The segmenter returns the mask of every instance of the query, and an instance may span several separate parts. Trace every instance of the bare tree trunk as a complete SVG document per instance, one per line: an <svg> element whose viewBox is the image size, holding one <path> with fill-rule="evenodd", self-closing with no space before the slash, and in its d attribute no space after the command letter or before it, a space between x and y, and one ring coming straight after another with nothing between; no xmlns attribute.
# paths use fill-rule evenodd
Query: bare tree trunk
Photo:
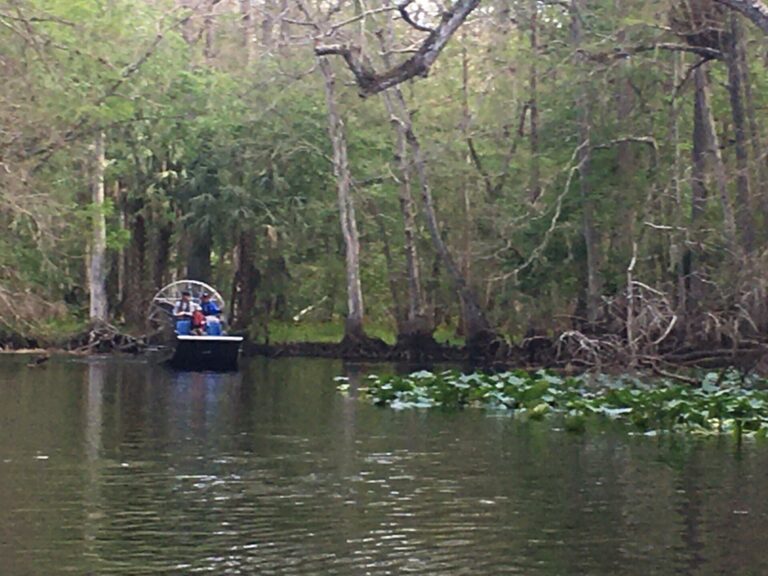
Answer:
<svg viewBox="0 0 768 576"><path fill-rule="evenodd" d="M388 285L392 299L393 313L395 319L398 336L406 332L406 326L409 320L408 311L404 313L401 301L397 274L384 218L376 203L373 199L369 199L367 203L369 210L374 216L382 242L384 255L387 268Z"/></svg>
<svg viewBox="0 0 768 576"><path fill-rule="evenodd" d="M290 36L290 25L285 17L285 16L289 9L289 0L279 0L279 16L280 14L279 23L279 43L280 47L284 47L288 43Z"/></svg>
<svg viewBox="0 0 768 576"><path fill-rule="evenodd" d="M399 189L399 202L404 228L404 251L405 255L408 295L408 305L406 321L402 327L402 334L398 334L398 341L409 342L416 336L420 341L422 335L432 335L434 328L434 318L428 320L421 276L421 269L417 246L417 235L416 212L412 191L412 168L408 147L406 125L399 119L392 91L384 91L383 95L385 106L396 133L396 157L400 176ZM391 20L388 20L389 26L386 36L379 36L385 64L391 66L389 51L391 44Z"/></svg>
<svg viewBox="0 0 768 576"><path fill-rule="evenodd" d="M630 73L632 65L628 60L620 64L617 68L618 77L617 82L616 101L617 120L620 125L627 126L630 121L629 116L632 110L634 95L630 82L625 76ZM631 142L619 142L617 149L617 157L618 167L624 182L629 183L629 179L635 174L634 154ZM617 43L622 46L626 45L629 39L626 29L620 29L617 34ZM627 7L617 0L615 4L616 10L620 12ZM631 243L632 239L626 239Z"/></svg>
<svg viewBox="0 0 768 576"><path fill-rule="evenodd" d="M468 347L478 350L496 338L496 334L492 330L489 323L473 289L467 284L448 247L445 243L441 235L427 174L426 164L417 138L413 129L412 118L400 88L396 86L392 89L398 109L399 120L405 131L406 138L410 147L420 184L423 208L431 238L442 263L446 269L461 303L466 332L465 336Z"/></svg>
<svg viewBox="0 0 768 576"><path fill-rule="evenodd" d="M139 199L131 203L129 214L129 223L131 235L126 270L126 289L124 314L127 321L133 325L139 325L144 322L145 300L145 289L149 291L146 280L146 256L147 234L146 223L143 212L144 208L143 200Z"/></svg>
<svg viewBox="0 0 768 576"><path fill-rule="evenodd" d="M727 178L711 104L709 85L705 69L701 68L702 73L697 77L697 94L700 98L701 113L707 142L706 155L711 162L714 170L718 193L724 220L724 229L727 245L735 255L737 250L736 229L734 212L727 188Z"/></svg>
<svg viewBox="0 0 768 576"><path fill-rule="evenodd" d="M261 42L262 46L266 51L270 51L272 49L274 41L274 19L275 5L274 0L265 0L262 5L261 36Z"/></svg>
<svg viewBox="0 0 768 576"><path fill-rule="evenodd" d="M261 279L260 273L254 264L255 253L253 238L250 233L242 231L239 235L236 250L236 271L233 283L233 296L231 300L230 321L235 328L244 329L251 325L252 316L256 305L256 291Z"/></svg>
<svg viewBox="0 0 768 576"><path fill-rule="evenodd" d="M583 234L586 248L587 272L587 289L586 298L587 320L592 326L597 322L599 314L601 290L601 280L598 256L599 249L597 234L594 221L594 203L592 197L589 180L589 176L591 157L591 128L589 104L589 97L586 86L580 88L580 94L576 104L579 111L579 131L581 146L578 159L579 163L580 192L582 208L582 218ZM583 38L582 12L584 5L584 0L571 0L571 42L575 50L579 50Z"/></svg>
<svg viewBox="0 0 768 576"><path fill-rule="evenodd" d="M629 79L633 66L631 62L625 61L616 64L616 106L617 124L622 127L624 131L629 132L633 119L630 117L635 99L633 88ZM633 251L636 237L635 230L635 224L637 220L637 210L633 202L626 202L617 207L619 217L627 226L625 230L614 230L611 234L611 241L616 243L622 251ZM633 143L629 142L620 142L617 147L617 165L622 184L628 191L632 185L638 170ZM629 41L629 32L623 28L617 32L616 39L619 46L625 46ZM614 9L619 13L627 10L628 6L625 0L614 0Z"/></svg>
<svg viewBox="0 0 768 576"><path fill-rule="evenodd" d="M411 169L404 125L397 119L390 93L386 91L383 95L388 113L395 125L396 139L396 157L398 164L400 180L399 193L399 203L404 225L404 251L405 255L408 295L408 306L405 324L402 328L406 334L415 331L420 331L427 328L426 313L421 280L421 272L416 241L417 231L415 209L411 186Z"/></svg>
<svg viewBox="0 0 768 576"><path fill-rule="evenodd" d="M334 172L336 179L341 228L346 250L347 295L348 309L345 327L345 340L357 341L366 339L363 326L364 318L363 296L361 287L359 255L360 247L353 200L351 194L351 177L349 168L344 124L337 107L335 87L335 78L329 62L324 58L318 58L319 67L324 80L329 126L329 133L333 149Z"/></svg>
<svg viewBox="0 0 768 576"><path fill-rule="evenodd" d="M211 263L212 235L209 227L207 225L202 229L192 230L187 261L187 277L192 280L202 281L207 283L211 281L212 267Z"/></svg>
<svg viewBox="0 0 768 576"><path fill-rule="evenodd" d="M254 41L253 26L253 10L251 0L240 0L241 29L242 33L242 40L246 66L252 62L253 56Z"/></svg>
<svg viewBox="0 0 768 576"><path fill-rule="evenodd" d="M682 196L680 181L682 170L682 160L680 144L679 119L679 104L675 93L680 79L681 53L674 53L673 58L673 76L671 102L671 135L674 151L673 176L674 202L672 209L671 221L675 223L675 231L671 234L670 259L676 273L677 295L677 313L685 317L687 306L686 278L684 266L684 251L685 237L681 231L683 227Z"/></svg>
<svg viewBox="0 0 768 576"><path fill-rule="evenodd" d="M703 215L706 208L707 200L706 177L707 153L710 148L709 133L707 126L707 118L708 106L706 90L707 85L706 78L706 72L700 65L694 73L695 90L692 159L692 206L691 217L695 227Z"/></svg>
<svg viewBox="0 0 768 576"><path fill-rule="evenodd" d="M93 219L92 240L90 248L90 263L89 286L90 300L89 315L91 322L106 322L108 318L108 307L106 285L106 226L104 210L105 193L104 172L106 164L105 157L105 134L101 131L97 136L92 147L91 178L90 186L93 209Z"/></svg>
<svg viewBox="0 0 768 576"><path fill-rule="evenodd" d="M117 304L122 314L125 295L126 265L126 249L121 245L117 255ZM121 197L120 182L116 179L114 186L113 198L118 214L118 224L120 231L125 230L125 208Z"/></svg>
<svg viewBox="0 0 768 576"><path fill-rule="evenodd" d="M399 201L404 223L404 242L408 289L408 321L414 324L427 324L425 306L421 278L421 270L417 246L417 235L416 212L411 187L411 168L409 164L406 136L399 123L397 129L397 144L401 173L400 197Z"/></svg>
<svg viewBox="0 0 768 576"><path fill-rule="evenodd" d="M736 219L739 229L742 248L747 256L753 251L755 238L752 214L752 207L749 176L749 162L746 141L746 125L742 90L741 73L738 60L738 39L741 34L741 25L738 14L731 14L731 28L730 41L726 51L726 62L728 70L728 89L735 135L737 200Z"/></svg>
<svg viewBox="0 0 768 576"><path fill-rule="evenodd" d="M760 125L758 121L755 106L755 100L752 88L752 80L746 50L746 40L743 27L740 22L737 27L738 36L733 40L737 51L739 71L740 71L744 90L744 100L749 129L749 134L754 165L753 171L755 187L754 192L764 214L768 214L768 163L766 163L766 154L763 149Z"/></svg>
<svg viewBox="0 0 768 576"><path fill-rule="evenodd" d="M205 6L205 13L203 17L204 55L207 62L210 64L214 57L214 29L215 25L214 8L217 3L217 0L210 0Z"/></svg>
<svg viewBox="0 0 768 576"><path fill-rule="evenodd" d="M531 171L529 196L532 203L536 202L541 194L540 177L539 136L538 130L539 120L538 97L538 69L537 64L539 55L538 28L538 0L530 0L530 38L531 56L529 88L530 92L529 108L530 118L530 151L531 155L530 166Z"/></svg>
<svg viewBox="0 0 768 576"><path fill-rule="evenodd" d="M192 45L195 40L194 23L193 18L188 18L182 23L181 30L182 36L188 45ZM180 5L183 9L193 11L193 0L180 0Z"/></svg>
<svg viewBox="0 0 768 576"><path fill-rule="evenodd" d="M461 195L463 211L462 235L461 242L462 249L461 264L461 272L467 285L471 285L471 265L472 261L471 252L471 215L470 184L469 179L465 178L461 184ZM462 123L463 137L465 141L471 142L471 114L469 104L469 58L466 46L466 34L462 30ZM469 165L472 163L470 150L466 154L465 162ZM463 326L463 332L467 333L466 326Z"/></svg>
<svg viewBox="0 0 768 576"><path fill-rule="evenodd" d="M171 253L171 241L173 230L173 225L169 222L159 224L156 223L157 228L156 232L154 252L153 281L153 286L156 291L166 284Z"/></svg>
<svg viewBox="0 0 768 576"><path fill-rule="evenodd" d="M700 230L708 199L706 172L707 166L707 155L710 145L707 124L706 73L701 65L694 72L695 93L694 98L694 113L691 160L692 160L691 183L692 196L691 203L691 224L694 246L699 239ZM688 247L687 251L689 286L691 300L694 304L703 298L704 287L699 275L698 264L695 252Z"/></svg>

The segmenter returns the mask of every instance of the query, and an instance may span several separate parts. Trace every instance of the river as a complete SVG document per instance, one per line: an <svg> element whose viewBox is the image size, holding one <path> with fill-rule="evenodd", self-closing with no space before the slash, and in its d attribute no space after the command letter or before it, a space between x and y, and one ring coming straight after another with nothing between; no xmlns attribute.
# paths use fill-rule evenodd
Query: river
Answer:
<svg viewBox="0 0 768 576"><path fill-rule="evenodd" d="M337 393L333 377L347 373L356 381L369 367L346 366L338 361L302 359L252 360L237 374L174 373L140 360L54 360L41 367L27 368L25 358L0 358L0 572L3 576L191 574L436 575L575 575L768 574L768 444L748 442L739 450L731 439L632 436L612 425L580 435L560 431L549 422L520 423L508 415L471 409L460 411L396 411L374 407Z"/></svg>

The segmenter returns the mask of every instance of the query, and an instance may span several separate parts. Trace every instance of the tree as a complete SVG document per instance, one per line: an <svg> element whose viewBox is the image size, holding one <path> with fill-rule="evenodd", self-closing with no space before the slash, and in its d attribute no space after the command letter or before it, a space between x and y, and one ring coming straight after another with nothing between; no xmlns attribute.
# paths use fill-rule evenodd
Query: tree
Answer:
<svg viewBox="0 0 768 576"><path fill-rule="evenodd" d="M93 212L93 230L90 248L90 269L89 280L90 310L89 314L91 322L106 322L108 318L108 307L106 285L107 266L106 253L106 225L104 212L105 206L105 186L104 182L105 156L105 134L101 131L95 138L92 148L90 183Z"/></svg>

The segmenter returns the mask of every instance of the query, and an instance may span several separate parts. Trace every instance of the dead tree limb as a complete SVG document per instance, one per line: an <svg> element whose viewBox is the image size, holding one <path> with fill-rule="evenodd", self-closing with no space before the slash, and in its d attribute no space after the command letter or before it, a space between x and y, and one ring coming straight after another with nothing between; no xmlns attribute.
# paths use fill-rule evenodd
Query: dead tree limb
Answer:
<svg viewBox="0 0 768 576"><path fill-rule="evenodd" d="M750 20L765 33L768 34L768 5L759 0L714 0L719 3L739 12Z"/></svg>
<svg viewBox="0 0 768 576"><path fill-rule="evenodd" d="M627 58L640 53L657 51L658 50L676 52L686 52L696 54L707 59L715 59L719 60L723 59L723 53L718 50L706 47L685 45L670 43L654 43L623 47L618 47L613 50L605 52L592 53L585 51L581 51L589 60L600 62L605 62Z"/></svg>
<svg viewBox="0 0 768 576"><path fill-rule="evenodd" d="M360 89L360 97L368 97L415 77L426 77L431 67L456 30L462 25L470 13L480 4L481 0L456 0L451 8L442 14L440 24L432 30L413 56L401 63L381 73L377 73L373 68L364 62L359 47L344 45L316 46L314 53L318 56L338 55L342 56L353 74Z"/></svg>
<svg viewBox="0 0 768 576"><path fill-rule="evenodd" d="M413 20L407 10L408 6L413 3L414 0L407 0L396 7L404 21L414 28L421 31L430 33L435 32L433 28L419 24Z"/></svg>

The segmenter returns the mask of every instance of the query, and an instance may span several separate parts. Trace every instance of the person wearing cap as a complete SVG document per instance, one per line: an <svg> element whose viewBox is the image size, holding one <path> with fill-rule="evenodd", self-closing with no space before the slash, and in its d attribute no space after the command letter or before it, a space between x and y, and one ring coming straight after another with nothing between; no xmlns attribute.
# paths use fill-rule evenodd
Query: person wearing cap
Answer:
<svg viewBox="0 0 768 576"><path fill-rule="evenodd" d="M175 320L191 319L195 311L201 309L198 304L191 300L191 295L189 291L183 291L181 295L181 299L174 304L173 315Z"/></svg>
<svg viewBox="0 0 768 576"><path fill-rule="evenodd" d="M182 292L180 300L175 303L173 310L173 317L176 324L176 333L186 335L190 333L198 335L202 333L204 318L200 310L200 306L196 302L192 301L190 292L186 290Z"/></svg>
<svg viewBox="0 0 768 576"><path fill-rule="evenodd" d="M211 324L220 323L221 310L215 301L211 300L209 292L203 292L201 299L201 308L206 320L206 324L210 325Z"/></svg>

